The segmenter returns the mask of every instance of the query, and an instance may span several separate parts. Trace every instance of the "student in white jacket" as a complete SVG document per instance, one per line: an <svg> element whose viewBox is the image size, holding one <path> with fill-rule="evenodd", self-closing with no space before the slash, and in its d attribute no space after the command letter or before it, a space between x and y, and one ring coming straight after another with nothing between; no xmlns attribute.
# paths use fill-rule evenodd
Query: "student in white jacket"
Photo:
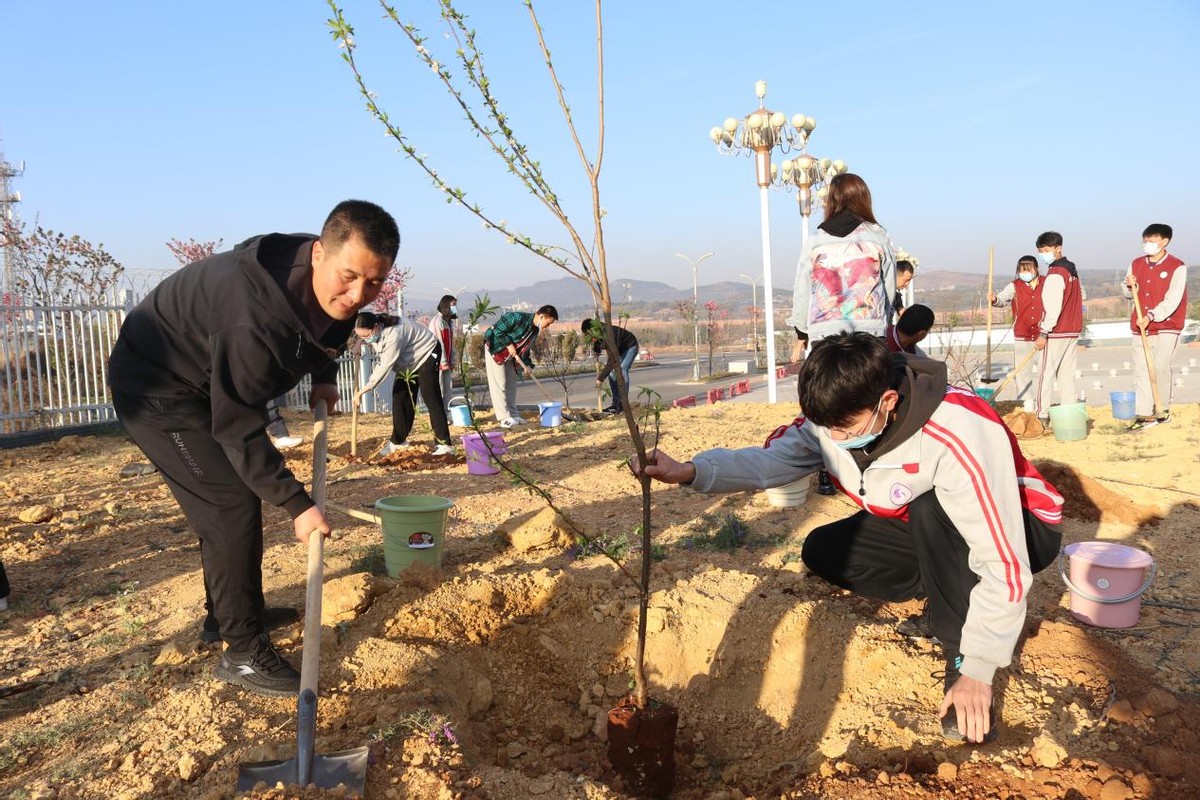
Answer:
<svg viewBox="0 0 1200 800"><path fill-rule="evenodd" d="M384 456L412 446L406 441L415 420L416 394L418 389L427 408L433 432L437 441L432 455L454 454L438 377L438 364L441 354L441 345L428 329L403 318L370 312L361 312L355 320L355 334L376 353L379 360L371 375L354 397L356 407L362 396L380 384L389 371L396 371L392 394L393 433L378 452Z"/></svg>
<svg viewBox="0 0 1200 800"><path fill-rule="evenodd" d="M1031 575L1054 561L1061 538L1062 498L1023 456L1013 436L988 403L973 393L947 385L945 363L901 353L891 355L878 337L860 332L830 336L815 345L798 377L799 401L806 414L772 433L763 447L707 450L682 463L657 450L645 474L667 483L687 484L706 494L783 486L825 466L840 489L863 510L848 518L810 531L801 554L807 567L825 580L860 594L894 603L927 596L930 626L942 645L946 661L945 696L940 712L945 737L981 742L995 737L991 688L995 671L1009 664L1024 622Z"/></svg>

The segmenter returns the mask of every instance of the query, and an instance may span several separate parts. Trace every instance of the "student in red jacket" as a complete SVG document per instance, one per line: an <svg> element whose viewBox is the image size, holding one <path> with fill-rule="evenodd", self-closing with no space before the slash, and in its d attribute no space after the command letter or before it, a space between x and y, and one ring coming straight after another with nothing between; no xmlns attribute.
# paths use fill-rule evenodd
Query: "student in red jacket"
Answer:
<svg viewBox="0 0 1200 800"><path fill-rule="evenodd" d="M1182 260L1166 252L1174 231L1168 224L1150 224L1142 233L1144 256L1134 259L1127 273L1123 290L1125 297L1132 299L1135 286L1143 315L1138 317L1135 305L1131 309L1131 324L1136 396L1136 417L1129 429L1134 431L1170 420L1170 408L1173 384L1171 362L1186 320L1187 303L1186 268ZM1155 409L1149 375L1140 330L1145 331L1154 365L1154 373L1161 407Z"/></svg>
<svg viewBox="0 0 1200 800"><path fill-rule="evenodd" d="M1016 267L1016 278L998 293L992 293L990 297L991 305L997 307L1011 306L1012 310L1015 364L1017 368L1014 389L1016 399L1022 400L1025 411L1034 411L1036 407L1032 364L1025 361L1034 350L1044 312L1041 297L1042 281L1038 266L1038 259L1030 254L1020 257Z"/></svg>
<svg viewBox="0 0 1200 800"><path fill-rule="evenodd" d="M1052 390L1057 383L1060 403L1071 403L1076 401L1075 384L1077 342L1083 326L1082 289L1075 264L1062 256L1063 238L1058 232L1049 231L1040 235L1036 241L1039 257L1049 268L1042 285L1042 301L1044 313L1034 345L1042 354L1040 362L1040 376L1035 401L1036 414L1044 424L1048 424Z"/></svg>

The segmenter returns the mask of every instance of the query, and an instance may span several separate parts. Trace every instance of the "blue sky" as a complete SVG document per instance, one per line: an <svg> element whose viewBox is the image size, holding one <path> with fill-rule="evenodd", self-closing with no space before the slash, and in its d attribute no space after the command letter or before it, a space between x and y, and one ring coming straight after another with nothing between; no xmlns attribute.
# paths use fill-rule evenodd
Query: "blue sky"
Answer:
<svg viewBox="0 0 1200 800"><path fill-rule="evenodd" d="M1200 3L1051 2L796 4L765 19L728 2L610 0L605 9L607 140L602 185L610 275L689 285L692 269L673 254L716 252L702 267L701 282L760 272L759 207L751 160L718 155L706 134L712 126L755 109L754 81L767 80L769 108L816 117L810 152L847 161L872 187L877 215L898 244L920 257L922 269L986 270L987 246L995 244L998 273L1007 273L1043 229L1062 231L1066 254L1082 267L1120 269L1138 252L1141 228L1156 220L1176 226L1175 252L1191 262L1199 256ZM438 295L444 287L508 288L562 275L552 266L508 244L460 209L446 205L366 111L325 25L329 8L316 0L187 3L0 0L7 78L0 85L0 145L8 162L26 162L26 175L16 181L22 218L103 243L129 270L172 268L168 237L237 240L268 230L315 230L332 204L348 196L376 200L395 214L402 229L401 261L414 271L414 290ZM362 69L384 107L435 165L496 216L556 244L567 239L472 136L405 40L371 0L347 0L343 7L355 29ZM517 0L462 3L475 25L497 94L518 132L534 150L575 219L589 219L585 181L561 119L523 7ZM594 27L590 2L543 1L539 13L588 149L595 151ZM799 216L793 195L772 192L773 282L790 287L799 248ZM396 3L430 35L430 49L454 59L432 1Z"/></svg>

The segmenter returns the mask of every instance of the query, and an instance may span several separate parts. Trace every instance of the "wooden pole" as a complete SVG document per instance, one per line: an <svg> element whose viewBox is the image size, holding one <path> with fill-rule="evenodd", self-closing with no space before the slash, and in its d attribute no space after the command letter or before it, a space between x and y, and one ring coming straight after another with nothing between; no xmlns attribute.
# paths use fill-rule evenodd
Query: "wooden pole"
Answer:
<svg viewBox="0 0 1200 800"><path fill-rule="evenodd" d="M1164 414L1158 389L1154 365L1148 342L1148 338L1144 327L1138 325L1148 372L1154 403L1156 416ZM1139 295L1139 288L1135 278L1132 288L1131 286L1135 306L1136 318L1139 320L1144 316Z"/></svg>
<svg viewBox="0 0 1200 800"><path fill-rule="evenodd" d="M987 333L986 340L986 362L984 382L992 382L992 324L991 299L993 292L994 260L994 246L989 246L987 285L987 316L986 329Z"/></svg>

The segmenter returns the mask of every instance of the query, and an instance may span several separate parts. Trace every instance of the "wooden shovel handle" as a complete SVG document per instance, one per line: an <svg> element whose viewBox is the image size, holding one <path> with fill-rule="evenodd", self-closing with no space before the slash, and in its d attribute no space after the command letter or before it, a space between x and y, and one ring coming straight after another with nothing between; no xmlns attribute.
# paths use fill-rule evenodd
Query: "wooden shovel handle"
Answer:
<svg viewBox="0 0 1200 800"><path fill-rule="evenodd" d="M309 536L307 560L307 576L304 633L304 645L302 654L300 691L311 690L316 696L318 687L322 605L324 536L314 530ZM326 502L327 410L325 400L319 400L314 408L312 497L317 507L324 511Z"/></svg>
<svg viewBox="0 0 1200 800"><path fill-rule="evenodd" d="M1148 337L1144 328L1137 326L1135 319L1135 325L1139 330L1151 388L1156 414L1161 415L1164 410L1161 403L1157 383L1154 365L1148 342ZM1136 319L1140 320L1143 315L1143 312L1138 291L1138 285L1135 278L1131 289L1135 306Z"/></svg>

